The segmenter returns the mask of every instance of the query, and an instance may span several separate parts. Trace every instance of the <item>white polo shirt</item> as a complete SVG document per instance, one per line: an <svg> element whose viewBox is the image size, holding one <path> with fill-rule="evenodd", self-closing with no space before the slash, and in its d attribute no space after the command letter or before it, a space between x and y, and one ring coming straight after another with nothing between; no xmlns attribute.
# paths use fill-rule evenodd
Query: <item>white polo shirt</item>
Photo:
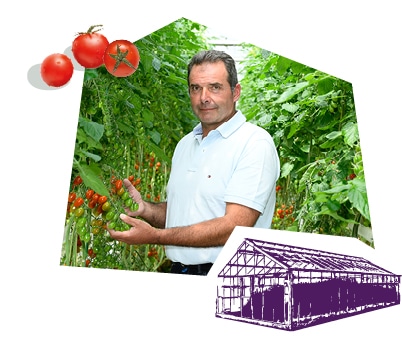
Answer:
<svg viewBox="0 0 402 350"><path fill-rule="evenodd" d="M243 114L239 110L230 120L222 124L215 130L210 131L207 137L203 138L200 123L195 127L193 131L182 138L179 142L174 152L171 172L167 187L167 210L166 227L186 226L225 215L226 202L238 203L253 208L261 213L254 227L270 228L275 207L276 195L276 182L279 176L280 168L279 160L274 142L267 131L247 121ZM213 263L223 247L211 247L205 248L170 246L166 246L166 254L170 260L188 264Z"/></svg>

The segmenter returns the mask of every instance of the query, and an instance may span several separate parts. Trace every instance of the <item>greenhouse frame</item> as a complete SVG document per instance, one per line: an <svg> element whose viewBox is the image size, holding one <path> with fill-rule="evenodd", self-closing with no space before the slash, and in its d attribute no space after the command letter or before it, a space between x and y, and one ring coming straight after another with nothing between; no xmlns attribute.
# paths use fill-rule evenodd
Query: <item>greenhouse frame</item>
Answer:
<svg viewBox="0 0 402 350"><path fill-rule="evenodd" d="M218 274L218 280L216 304L216 317L234 320L291 331L386 307L400 304L400 276L384 269L363 258L318 250L287 245L246 238L230 260Z"/></svg>

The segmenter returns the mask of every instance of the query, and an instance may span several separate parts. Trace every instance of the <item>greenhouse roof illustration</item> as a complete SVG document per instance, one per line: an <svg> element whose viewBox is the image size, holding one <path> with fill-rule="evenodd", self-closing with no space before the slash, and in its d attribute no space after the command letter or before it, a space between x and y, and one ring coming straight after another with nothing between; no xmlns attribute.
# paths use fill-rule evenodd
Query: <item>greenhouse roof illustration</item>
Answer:
<svg viewBox="0 0 402 350"><path fill-rule="evenodd" d="M393 275L393 273L382 268L361 257L350 256L318 250L298 247L246 238L239 247L235 254L220 272L219 277L230 277L250 275L270 275L280 274L286 271L307 271L349 273L355 273Z"/></svg>

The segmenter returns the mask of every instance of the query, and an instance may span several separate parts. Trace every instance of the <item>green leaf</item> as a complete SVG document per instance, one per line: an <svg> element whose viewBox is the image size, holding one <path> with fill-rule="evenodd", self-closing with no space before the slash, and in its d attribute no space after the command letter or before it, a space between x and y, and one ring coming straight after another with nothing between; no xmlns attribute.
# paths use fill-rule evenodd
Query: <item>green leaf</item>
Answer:
<svg viewBox="0 0 402 350"><path fill-rule="evenodd" d="M85 69L84 76L84 82L98 77L98 73L96 69Z"/></svg>
<svg viewBox="0 0 402 350"><path fill-rule="evenodd" d="M98 162L102 159L99 155L93 154L93 153L82 150L82 153L87 157L92 159L96 162Z"/></svg>
<svg viewBox="0 0 402 350"><path fill-rule="evenodd" d="M321 211L316 214L319 215L328 215L339 221L354 224L356 224L356 221L352 219L347 219L339 215L335 212L331 210L326 206L324 205Z"/></svg>
<svg viewBox="0 0 402 350"><path fill-rule="evenodd" d="M348 198L352 204L352 206L356 208L366 219L370 220L370 215L369 211L368 198L366 189L365 180L356 178L350 181L351 187L348 192Z"/></svg>
<svg viewBox="0 0 402 350"><path fill-rule="evenodd" d="M161 67L161 62L158 58L154 57L152 61L152 64L153 68L157 71L159 71Z"/></svg>
<svg viewBox="0 0 402 350"><path fill-rule="evenodd" d="M334 147L334 146L339 144L339 140L337 139L331 139L333 140L329 140L321 144L320 145L321 148L329 148Z"/></svg>
<svg viewBox="0 0 402 350"><path fill-rule="evenodd" d="M159 144L161 140L161 136L159 132L154 129L153 130L149 130L148 133L150 135L153 142L158 145Z"/></svg>
<svg viewBox="0 0 402 350"><path fill-rule="evenodd" d="M279 74L283 75L291 66L293 61L285 57L281 56L278 59L276 66L276 70L277 70Z"/></svg>
<svg viewBox="0 0 402 350"><path fill-rule="evenodd" d="M298 123L292 123L290 127L290 130L287 136L287 139L290 139L298 130L299 132L300 126L300 124Z"/></svg>
<svg viewBox="0 0 402 350"><path fill-rule="evenodd" d="M104 126L105 125L90 121L87 121L82 118L79 119L79 124L88 136L92 137L95 141L99 141L101 138L104 132Z"/></svg>
<svg viewBox="0 0 402 350"><path fill-rule="evenodd" d="M288 162L284 164L283 164L281 168L281 178L283 178L289 175L293 168L294 168L294 164L288 163Z"/></svg>
<svg viewBox="0 0 402 350"><path fill-rule="evenodd" d="M339 184L327 190L323 191L324 193L331 194L338 193L343 191L347 191L351 188L351 184L345 184L347 185Z"/></svg>
<svg viewBox="0 0 402 350"><path fill-rule="evenodd" d="M327 206L330 210L335 212L339 210L340 208L340 203L336 201L329 199L328 199L326 203Z"/></svg>
<svg viewBox="0 0 402 350"><path fill-rule="evenodd" d="M318 94L323 95L333 90L333 88L335 80L334 78L330 76L327 76L322 79L318 81L317 86L317 90Z"/></svg>
<svg viewBox="0 0 402 350"><path fill-rule="evenodd" d="M313 193L315 194L315 202L320 203L326 203L328 200L328 195L323 192L317 192Z"/></svg>
<svg viewBox="0 0 402 350"><path fill-rule="evenodd" d="M109 196L108 190L102 181L99 175L101 171L100 168L95 165L91 164L91 166L77 162L76 164L80 175L85 185L101 195Z"/></svg>
<svg viewBox="0 0 402 350"><path fill-rule="evenodd" d="M298 109L299 107L295 104L285 103L280 107L283 109L291 113L295 113Z"/></svg>
<svg viewBox="0 0 402 350"><path fill-rule="evenodd" d="M333 131L326 135L326 138L332 140L337 138L341 136L342 136L342 132L340 131Z"/></svg>
<svg viewBox="0 0 402 350"><path fill-rule="evenodd" d="M298 83L284 91L274 103L276 104L285 102L291 99L292 98L301 91L306 88L309 84L308 82L300 82L302 83Z"/></svg>
<svg viewBox="0 0 402 350"><path fill-rule="evenodd" d="M344 134L344 140L347 145L352 146L359 141L359 136L357 123L351 122L349 122L343 126L342 131L343 136Z"/></svg>

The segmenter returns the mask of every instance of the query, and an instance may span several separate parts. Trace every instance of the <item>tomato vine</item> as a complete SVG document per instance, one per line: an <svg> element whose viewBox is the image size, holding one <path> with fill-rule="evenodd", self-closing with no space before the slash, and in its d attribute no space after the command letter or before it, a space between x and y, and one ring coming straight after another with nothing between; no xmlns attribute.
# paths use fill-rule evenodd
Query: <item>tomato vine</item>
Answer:
<svg viewBox="0 0 402 350"><path fill-rule="evenodd" d="M128 227L117 217L127 206L134 210L135 206L122 185L122 180L127 177L146 199L157 202L164 200L171 159L175 145L183 135L191 130L197 121L188 102L186 78L187 59L206 46L205 40L201 34L206 29L183 18L135 42L141 58L135 74L125 77L116 77L109 73L104 66L85 70L77 128L76 141L72 166L71 181L67 202L66 221L61 259L61 265L148 271L165 271L169 263L165 258L163 246L148 245L130 246L111 239L106 229L106 223L122 231ZM71 201L73 196L82 198L84 202L78 207ZM179 40L185 35L187 40Z"/></svg>

